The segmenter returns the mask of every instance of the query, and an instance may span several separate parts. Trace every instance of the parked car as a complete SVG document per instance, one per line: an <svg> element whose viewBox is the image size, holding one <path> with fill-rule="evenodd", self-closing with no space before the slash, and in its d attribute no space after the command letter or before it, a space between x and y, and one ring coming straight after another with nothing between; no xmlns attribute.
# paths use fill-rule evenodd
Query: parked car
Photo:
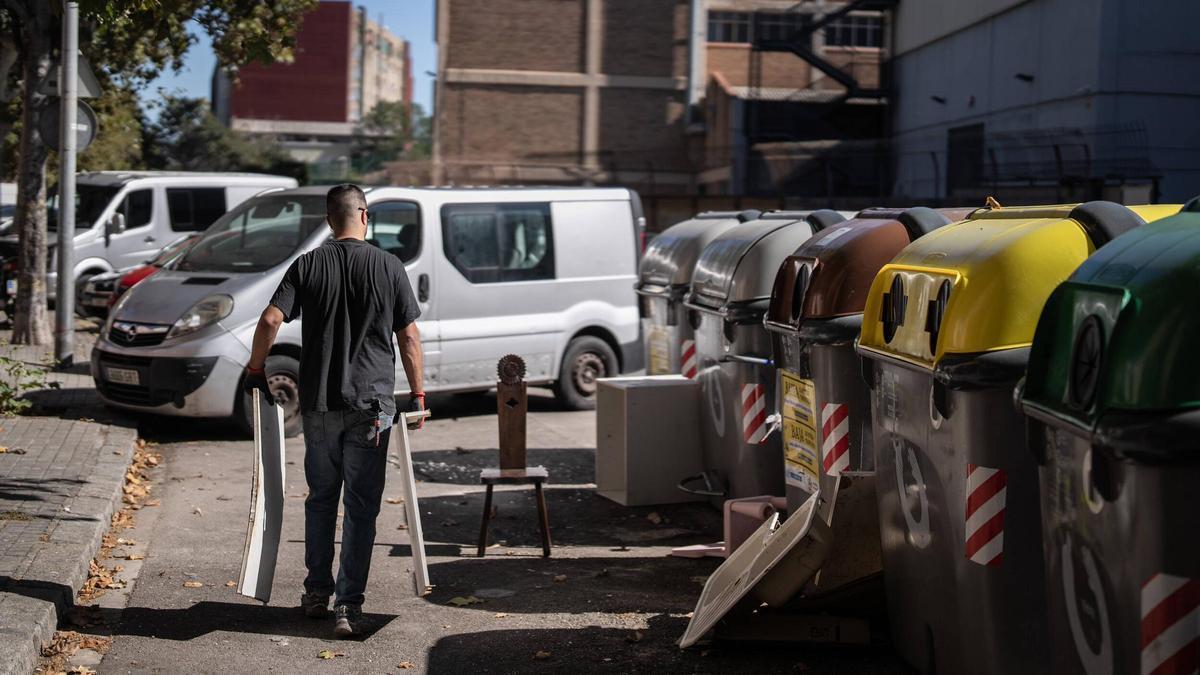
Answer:
<svg viewBox="0 0 1200 675"><path fill-rule="evenodd" d="M597 378L640 369L643 361L634 288L643 220L638 194L626 189L560 189L500 188L437 189L378 188L367 190L370 242L404 261L423 313L419 322L425 353L425 386L429 392L485 390L495 385L497 359L512 352L526 361L528 383L552 385L561 402L572 408L593 407ZM250 200L221 217L183 257L127 292L114 307L93 351L92 373L103 400L116 407L175 415L205 417L235 416L249 427L249 404L239 388L257 320L292 260L331 237L325 219L325 187L273 192ZM288 433L298 433L299 321L283 325L266 365L268 382L284 409ZM397 394L407 393L408 383L397 359Z"/></svg>
<svg viewBox="0 0 1200 675"><path fill-rule="evenodd" d="M106 317L109 310L120 296L130 288L172 262L190 248L202 235L198 233L179 238L165 247L152 259L142 264L90 277L80 294L79 302L85 315L102 319Z"/></svg>
<svg viewBox="0 0 1200 675"><path fill-rule="evenodd" d="M74 238L75 271L77 298L91 276L138 264L153 256L163 245L183 234L203 231L230 208L265 190L297 187L297 180L287 177L247 173L159 172L148 171L104 171L78 174L76 188L76 234ZM49 255L47 290L49 299L55 298L57 277L56 264L57 196L52 194L48 201ZM15 257L16 235L0 236L0 257ZM8 284L8 293L15 296L15 284Z"/></svg>

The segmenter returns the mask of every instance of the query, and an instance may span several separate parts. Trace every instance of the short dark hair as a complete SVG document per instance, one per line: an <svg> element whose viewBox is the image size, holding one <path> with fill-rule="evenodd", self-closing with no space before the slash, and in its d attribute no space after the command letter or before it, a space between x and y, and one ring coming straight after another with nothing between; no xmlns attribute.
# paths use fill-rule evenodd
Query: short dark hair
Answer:
<svg viewBox="0 0 1200 675"><path fill-rule="evenodd" d="M356 216L359 209L366 209L367 205L364 191L356 185L347 183L335 186L328 191L326 200L327 212L331 219L335 218L341 222L330 223L336 227Z"/></svg>

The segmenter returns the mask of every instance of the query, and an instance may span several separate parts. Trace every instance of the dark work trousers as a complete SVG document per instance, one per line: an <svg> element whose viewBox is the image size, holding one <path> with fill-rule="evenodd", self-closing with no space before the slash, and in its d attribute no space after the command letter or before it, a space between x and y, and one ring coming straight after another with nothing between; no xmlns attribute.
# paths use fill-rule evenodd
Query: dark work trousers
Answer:
<svg viewBox="0 0 1200 675"><path fill-rule="evenodd" d="M305 448L305 471L309 492L305 502L305 562L308 573L304 583L306 592L327 595L336 593L335 605L362 605L368 577L385 479L391 417L368 411L306 412L303 417ZM339 492L343 494L344 513L338 574L335 586L332 568ZM380 420L377 445L376 440L376 419Z"/></svg>

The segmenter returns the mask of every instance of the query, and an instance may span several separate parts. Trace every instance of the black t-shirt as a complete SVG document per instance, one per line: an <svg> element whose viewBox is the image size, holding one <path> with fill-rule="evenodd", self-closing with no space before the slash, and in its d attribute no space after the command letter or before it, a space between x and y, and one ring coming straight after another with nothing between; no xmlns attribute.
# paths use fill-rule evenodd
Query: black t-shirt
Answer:
<svg viewBox="0 0 1200 675"><path fill-rule="evenodd" d="M269 303L281 310L289 322L303 315L300 378L300 411L375 410L395 414L395 357L391 336L417 319L421 313L402 262L397 257L358 239L332 240L299 257L289 268Z"/></svg>

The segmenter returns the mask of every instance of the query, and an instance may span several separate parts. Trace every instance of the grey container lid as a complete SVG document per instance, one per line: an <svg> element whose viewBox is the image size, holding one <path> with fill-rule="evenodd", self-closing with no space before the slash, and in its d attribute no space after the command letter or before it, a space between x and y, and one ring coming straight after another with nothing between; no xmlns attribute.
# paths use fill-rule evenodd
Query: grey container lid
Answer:
<svg viewBox="0 0 1200 675"><path fill-rule="evenodd" d="M639 268L638 292L647 295L662 295L670 293L672 289L685 288L690 284L695 264L705 247L719 235L742 222L757 216L757 211L743 212L707 212L673 225L654 237L645 250Z"/></svg>
<svg viewBox="0 0 1200 675"><path fill-rule="evenodd" d="M801 213L796 213L797 219L781 218L767 218L742 223L726 230L712 241L702 252L693 272L689 303L721 311L726 305L770 299L776 274L782 262L817 230L822 227L819 223L814 225Z"/></svg>

